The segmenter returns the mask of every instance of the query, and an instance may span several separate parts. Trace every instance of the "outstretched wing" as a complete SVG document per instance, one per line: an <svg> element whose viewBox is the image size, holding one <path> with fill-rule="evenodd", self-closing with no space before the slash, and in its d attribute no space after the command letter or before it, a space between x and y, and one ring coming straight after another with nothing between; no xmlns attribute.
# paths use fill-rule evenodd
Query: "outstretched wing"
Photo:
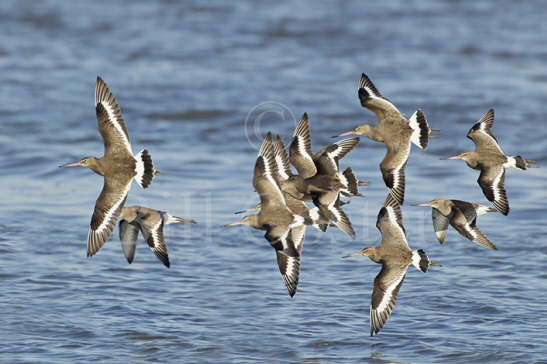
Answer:
<svg viewBox="0 0 547 364"><path fill-rule="evenodd" d="M130 223L124 219L121 219L119 223L119 235L123 252L129 264L131 264L134 259L139 229L139 225L136 223Z"/></svg>
<svg viewBox="0 0 547 364"><path fill-rule="evenodd" d="M400 113L393 103L386 98L382 96L378 90L366 74L363 73L358 83L358 95L362 106L371 109L376 108L388 113L395 113L400 115Z"/></svg>
<svg viewBox="0 0 547 364"><path fill-rule="evenodd" d="M389 318L396 303L398 293L404 280L407 268L394 265L388 265L384 263L380 272L376 277L374 281L370 310L370 335L372 336L380 331Z"/></svg>
<svg viewBox="0 0 547 364"><path fill-rule="evenodd" d="M275 165L275 174L276 180L285 181L291 177L292 173L290 167L290 163L289 158L286 152L285 147L281 138L278 134L273 142L273 153Z"/></svg>
<svg viewBox="0 0 547 364"><path fill-rule="evenodd" d="M391 195L388 195L383 207L380 210L378 214L376 226L380 231L382 235L381 245L385 244L400 247L404 249L410 249L406 239L406 233L403 225L401 207Z"/></svg>
<svg viewBox="0 0 547 364"><path fill-rule="evenodd" d="M254 170L253 185L261 200L261 209L274 208L285 205L285 200L275 178L275 164L273 154L272 134L268 133L264 140L257 157Z"/></svg>
<svg viewBox="0 0 547 364"><path fill-rule="evenodd" d="M278 266L283 279L290 296L293 297L296 292L299 280L300 262L300 255L291 237L290 231L286 231L279 239L275 240L269 239L272 246L276 250L276 254ZM268 238L268 233L266 237Z"/></svg>
<svg viewBox="0 0 547 364"><path fill-rule="evenodd" d="M104 81L99 77L97 77L95 95L96 116L97 116L99 130L103 139L105 150L105 156L107 155L123 153L133 155L126 125L122 115L121 110L114 96Z"/></svg>
<svg viewBox="0 0 547 364"><path fill-rule="evenodd" d="M496 139L491 131L494 121L494 109L490 109L489 111L485 113L479 121L474 124L472 128L468 131L467 137L473 141L475 145L477 152L494 152L504 154Z"/></svg>
<svg viewBox="0 0 547 364"><path fill-rule="evenodd" d="M432 217L434 229L438 240L441 244L444 242L448 228L450 216L446 216L442 214L438 209L432 208Z"/></svg>
<svg viewBox="0 0 547 364"><path fill-rule="evenodd" d="M317 172L317 170L312 158L311 140L308 115L305 112L298 123L294 133L292 142L289 149L290 157L290 161L296 168L300 176L307 178L314 176Z"/></svg>
<svg viewBox="0 0 547 364"><path fill-rule="evenodd" d="M478 179L478 183L487 199L492 202L493 206L500 212L505 215L508 215L509 211L509 205L504 186L505 174L505 170L503 166L495 166L493 167L481 167L481 173Z"/></svg>
<svg viewBox="0 0 547 364"><path fill-rule="evenodd" d="M360 138L347 138L332 144L326 147L319 152L314 155L313 160L315 161L319 174L325 174L332 175L338 172L338 161L348 154L359 142Z"/></svg>
<svg viewBox="0 0 547 364"><path fill-rule="evenodd" d="M482 231L480 231L476 225L476 221L475 220L470 223L460 224L454 226L459 233L463 236L483 247L488 248L493 250L497 250L497 248Z"/></svg>
<svg viewBox="0 0 547 364"><path fill-rule="evenodd" d="M132 176L123 180L118 179L120 176L112 177L105 176L103 188L96 202L89 229L87 243L87 256L93 256L104 244L111 235L115 227L117 219L120 214L126 200L131 184Z"/></svg>
<svg viewBox="0 0 547 364"><path fill-rule="evenodd" d="M146 215L143 217L141 217L141 223L140 225L142 233L151 250L156 256L166 267L170 268L170 263L168 255L167 247L165 241L163 232L164 224L164 218L150 215Z"/></svg>
<svg viewBox="0 0 547 364"><path fill-rule="evenodd" d="M405 191L405 169L410 151L410 144L404 146L400 149L396 150L387 143L387 152L380 165L381 172L385 183L388 188L391 195L397 200L399 204L403 204Z"/></svg>

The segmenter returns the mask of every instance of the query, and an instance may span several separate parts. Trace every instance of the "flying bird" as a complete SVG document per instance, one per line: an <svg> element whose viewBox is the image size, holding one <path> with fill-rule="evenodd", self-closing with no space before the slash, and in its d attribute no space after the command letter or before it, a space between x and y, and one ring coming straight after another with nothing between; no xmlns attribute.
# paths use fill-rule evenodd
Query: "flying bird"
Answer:
<svg viewBox="0 0 547 364"><path fill-rule="evenodd" d="M355 256L367 256L374 262L382 265L382 269L374 280L370 310L370 335L372 336L380 331L389 318L396 303L398 294L407 272L408 267L412 265L417 269L425 273L430 266L440 266L440 264L431 261L423 249L411 250L406 239L406 233L402 223L402 215L399 203L389 194L378 215L376 226L381 232L382 238L379 246L373 247L367 247L354 254L347 255L343 258Z"/></svg>
<svg viewBox="0 0 547 364"><path fill-rule="evenodd" d="M119 228L119 235L123 251L128 263L132 263L134 259L139 230L152 251L161 262L169 269L170 263L163 232L164 226L169 224L178 223L189 223L196 224L196 221L173 216L166 212L153 209L141 206L131 206L127 207L123 207L120 217Z"/></svg>
<svg viewBox="0 0 547 364"><path fill-rule="evenodd" d="M494 109L491 109L485 113L479 121L474 124L467 134L467 137L473 141L475 145L475 151L467 151L455 156L440 159L447 160L464 160L470 168L481 171L480 175L477 181L485 196L499 212L507 216L510 209L504 184L505 182L505 168L518 168L524 170L528 168L538 168L533 160L527 160L520 156L513 157L505 155L491 131L494 121Z"/></svg>
<svg viewBox="0 0 547 364"><path fill-rule="evenodd" d="M413 143L423 150L428 146L428 139L438 137L430 135L432 130L438 130L429 127L422 111L418 110L408 119L399 111L395 105L381 94L366 74L362 74L358 87L358 96L362 106L374 112L379 122L375 125L363 124L357 126L351 131L340 134L338 137L356 134L365 136L374 141L383 142L387 148L387 152L380 165L383 179L391 194L401 205L404 201L405 183L405 169L410 151L410 144Z"/></svg>
<svg viewBox="0 0 547 364"><path fill-rule="evenodd" d="M300 244L304 240L294 241L293 230L304 224L304 218L293 213L287 206L285 198L274 177L274 158L272 150L273 146L271 133L268 133L264 140L255 163L253 185L260 198L260 208L257 214L243 216L242 220L226 225L228 226L247 225L257 229L266 231L265 237L275 250L279 269L289 293L292 298L296 292L299 278L300 262Z"/></svg>
<svg viewBox="0 0 547 364"><path fill-rule="evenodd" d="M104 156L100 158L92 157L86 157L77 162L63 165L60 167L74 167L79 166L89 168L96 173L104 177L103 189L96 202L89 229L87 241L87 256L93 256L103 245L112 233L126 200L133 178L143 188L147 188L152 181L155 171L151 158L147 150L145 149L134 155L132 149L126 125L118 102L106 84L101 78L97 76L95 94L95 105L99 131L104 141Z"/></svg>
<svg viewBox="0 0 547 364"><path fill-rule="evenodd" d="M498 212L495 208L459 200L453 200L435 199L429 202L418 204L415 206L432 207L432 217L434 229L438 240L441 244L444 242L449 223L463 236L479 245L494 250L498 249L476 225L477 216L491 212Z"/></svg>

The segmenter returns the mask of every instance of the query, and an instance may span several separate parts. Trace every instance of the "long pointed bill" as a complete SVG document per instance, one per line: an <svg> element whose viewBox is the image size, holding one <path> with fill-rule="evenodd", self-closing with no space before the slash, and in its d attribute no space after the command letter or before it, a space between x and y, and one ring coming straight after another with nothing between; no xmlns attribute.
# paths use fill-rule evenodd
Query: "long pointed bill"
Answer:
<svg viewBox="0 0 547 364"><path fill-rule="evenodd" d="M430 265L433 266L442 266L442 264L431 261L430 260Z"/></svg>
<svg viewBox="0 0 547 364"><path fill-rule="evenodd" d="M256 211L260 210L259 209L258 205L257 207L246 209L239 211L238 211L233 214L239 214L249 212Z"/></svg>
<svg viewBox="0 0 547 364"><path fill-rule="evenodd" d="M241 225L245 224L241 221L236 221L236 222L224 225L227 226L234 226Z"/></svg>
<svg viewBox="0 0 547 364"><path fill-rule="evenodd" d="M177 218L177 222L186 223L197 224L197 222L195 220L182 218Z"/></svg>
<svg viewBox="0 0 547 364"><path fill-rule="evenodd" d="M457 160L462 158L458 155L459 156L454 156L450 157L440 158L440 160Z"/></svg>
<svg viewBox="0 0 547 364"><path fill-rule="evenodd" d="M81 166L81 163L79 162L75 162L73 163L69 163L59 166L59 168L70 167L74 167Z"/></svg>
<svg viewBox="0 0 547 364"><path fill-rule="evenodd" d="M355 256L360 256L362 255L361 252L357 252L355 253L346 255L341 258L347 258Z"/></svg>
<svg viewBox="0 0 547 364"><path fill-rule="evenodd" d="M332 136L332 138L342 137L352 135L356 133L354 131L350 131L348 132L347 132L337 135Z"/></svg>
<svg viewBox="0 0 547 364"><path fill-rule="evenodd" d="M419 204L415 204L411 206L426 207L431 207L431 204L429 203L423 203Z"/></svg>

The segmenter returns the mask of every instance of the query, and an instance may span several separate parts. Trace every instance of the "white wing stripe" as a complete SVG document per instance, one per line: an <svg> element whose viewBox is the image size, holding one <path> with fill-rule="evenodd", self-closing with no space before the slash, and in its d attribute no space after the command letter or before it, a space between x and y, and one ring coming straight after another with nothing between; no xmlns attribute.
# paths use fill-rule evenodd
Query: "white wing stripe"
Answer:
<svg viewBox="0 0 547 364"><path fill-rule="evenodd" d="M384 294L380 303L376 309L376 311L382 312L386 310L387 309L390 302L391 302L392 294L395 289L404 277L404 271L399 277L388 286Z"/></svg>
<svg viewBox="0 0 547 364"><path fill-rule="evenodd" d="M273 177L272 170L272 166L270 165L271 159L266 156L262 155L263 161L264 159L265 172L265 176L273 187L277 194L279 199L285 203L285 200L283 194L280 189L277 183Z"/></svg>
<svg viewBox="0 0 547 364"><path fill-rule="evenodd" d="M130 183L128 183L124 189L122 194L120 194L119 198L116 202L108 211L104 217L103 221L102 222L94 232L99 233L99 234L103 232L103 230L107 229L110 220L112 219L115 212L120 206L123 202L129 191L131 184L131 180ZM91 228L90 231L92 231Z"/></svg>
<svg viewBox="0 0 547 364"><path fill-rule="evenodd" d="M288 176L283 166L283 160L280 155L276 155L275 158L278 173L282 180L286 180L289 179L289 174Z"/></svg>
<svg viewBox="0 0 547 364"><path fill-rule="evenodd" d="M124 143L129 150L131 150L131 147L128 139L127 138L125 133L117 119L116 114L112 106L112 105L106 103L100 100L97 104L99 103L104 107L107 112L109 119L110 122L115 128L122 138L124 142Z"/></svg>
<svg viewBox="0 0 547 364"><path fill-rule="evenodd" d="M397 229L400 235L403 242L408 246L408 244L404 230L401 227L398 221L397 220L397 215L393 207L389 206L385 206L385 207L387 211L389 220L391 225Z"/></svg>
<svg viewBox="0 0 547 364"><path fill-rule="evenodd" d="M492 188L494 196L494 199L497 201L501 199L500 182L502 174L503 176L504 171L503 167L500 172L493 181Z"/></svg>
<svg viewBox="0 0 547 364"><path fill-rule="evenodd" d="M312 158L306 149L305 145L305 141L302 136L297 136L297 145L298 153L303 156L312 163L313 163L313 159Z"/></svg>

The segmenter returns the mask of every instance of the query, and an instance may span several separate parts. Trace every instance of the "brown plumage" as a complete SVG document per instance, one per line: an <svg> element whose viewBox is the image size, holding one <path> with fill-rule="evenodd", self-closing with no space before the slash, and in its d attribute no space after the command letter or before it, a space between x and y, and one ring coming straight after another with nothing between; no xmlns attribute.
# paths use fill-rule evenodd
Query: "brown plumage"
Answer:
<svg viewBox="0 0 547 364"><path fill-rule="evenodd" d="M435 199L429 202L415 205L425 207L432 207L432 216L434 229L438 240L441 244L444 242L449 223L463 236L479 245L494 250L498 249L476 225L477 216L490 212L497 211L496 209L478 204L457 200Z"/></svg>
<svg viewBox="0 0 547 364"><path fill-rule="evenodd" d="M479 121L474 124L467 134L467 137L473 141L475 145L475 151L467 151L452 157L440 158L444 160L464 160L470 168L481 171L480 175L477 181L487 199L492 202L493 206L504 215L508 215L510 209L504 184L505 182L505 169L513 167L522 169L533 168L537 168L532 160L526 160L519 156L513 157L505 155L491 131L494 121L494 110L490 109Z"/></svg>
<svg viewBox="0 0 547 364"><path fill-rule="evenodd" d="M304 224L304 218L295 214L288 208L283 194L274 177L274 163L272 137L269 132L261 147L255 164L253 180L253 185L261 200L259 212L254 215L248 215L227 226L247 225L257 229L266 231L265 237L275 250L279 269L291 298L296 292L299 277L300 259L299 249L293 240L292 230Z"/></svg>
<svg viewBox="0 0 547 364"><path fill-rule="evenodd" d="M167 248L164 237L163 230L165 225L176 223L188 223L197 224L194 220L173 216L166 212L140 206L123 207L120 215L119 230L119 234L123 252L128 262L131 263L134 259L138 234L139 230L152 251L156 256L166 267L170 268L170 263Z"/></svg>
<svg viewBox="0 0 547 364"><path fill-rule="evenodd" d="M387 153L380 164L380 169L385 183L390 193L401 205L404 201L405 183L405 169L410 151L410 144L413 143L424 150L427 146L428 140L437 136L430 136L431 130L437 130L428 127L423 111L417 110L409 120L387 99L381 95L370 79L363 73L359 83L358 95L362 106L374 112L379 122L375 125L362 124L357 126L354 130L338 135L345 136L354 134L366 136L372 140L384 143L387 149Z"/></svg>
<svg viewBox="0 0 547 364"><path fill-rule="evenodd" d="M71 167L80 166L89 168L98 174L104 177L103 189L96 202L90 225L87 242L87 256L92 256L100 249L113 232L117 219L125 203L133 177L144 189L149 186L154 176L155 172L148 150L144 150L133 156L126 125L118 103L104 81L98 76L96 83L95 97L96 113L99 130L104 142L104 156L100 158L92 157L86 157L78 162L66 164L60 167Z"/></svg>
<svg viewBox="0 0 547 364"><path fill-rule="evenodd" d="M423 250L411 250L407 242L405 229L402 224L402 215L399 204L392 196L388 195L383 207L379 210L376 226L380 230L382 237L380 245L373 247L367 247L356 253L344 257L359 256L366 256L376 263L382 264L382 269L374 280L370 311L370 335L372 336L380 331L389 318L395 305L398 293L405 277L409 266L413 265L422 272L426 272L430 266L440 264L430 261Z"/></svg>

